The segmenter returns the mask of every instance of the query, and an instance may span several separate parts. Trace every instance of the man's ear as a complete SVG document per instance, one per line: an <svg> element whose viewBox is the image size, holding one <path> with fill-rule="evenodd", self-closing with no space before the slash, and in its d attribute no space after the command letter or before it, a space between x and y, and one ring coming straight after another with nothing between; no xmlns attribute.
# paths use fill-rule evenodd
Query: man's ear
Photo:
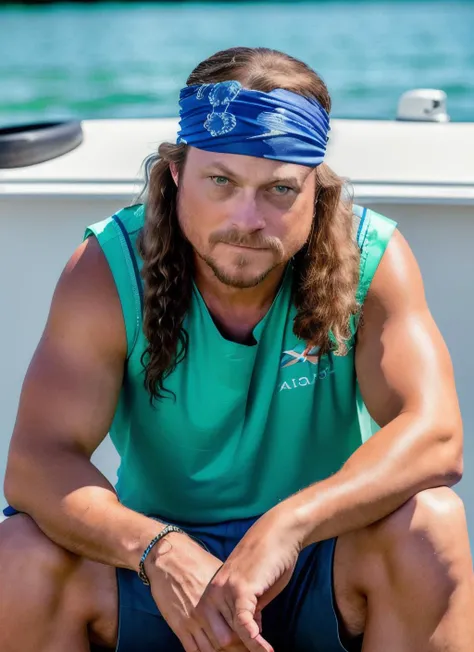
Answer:
<svg viewBox="0 0 474 652"><path fill-rule="evenodd" d="M179 177L177 165L174 161L170 161L169 165L170 171L171 174L176 186L178 186L178 181Z"/></svg>

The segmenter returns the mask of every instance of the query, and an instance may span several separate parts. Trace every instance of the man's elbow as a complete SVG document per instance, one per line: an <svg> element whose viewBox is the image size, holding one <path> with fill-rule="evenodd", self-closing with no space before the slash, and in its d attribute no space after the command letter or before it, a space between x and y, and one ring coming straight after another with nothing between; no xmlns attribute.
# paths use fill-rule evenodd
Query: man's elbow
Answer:
<svg viewBox="0 0 474 652"><path fill-rule="evenodd" d="M460 482L463 476L464 464L462 455L458 456L448 461L444 474L445 480L444 484L451 487Z"/></svg>
<svg viewBox="0 0 474 652"><path fill-rule="evenodd" d="M443 476L443 480L444 480L442 484L451 487L455 485L460 482L463 476L463 460L462 455L460 458L456 458L452 460L449 460L444 471Z"/></svg>
<svg viewBox="0 0 474 652"><path fill-rule="evenodd" d="M3 492L6 500L9 505L13 506L17 503L18 499L17 493L17 485L18 485L14 470L13 471L10 464L8 464L5 475L3 486Z"/></svg>
<svg viewBox="0 0 474 652"><path fill-rule="evenodd" d="M24 511L28 493L31 493L31 480L32 476L28 469L28 463L26 459L22 458L18 453L14 454L10 452L6 469L3 488L5 498L9 505L20 511Z"/></svg>
<svg viewBox="0 0 474 652"><path fill-rule="evenodd" d="M438 461L438 471L440 475L441 484L448 486L452 486L458 483L462 479L464 466L463 453L463 432L461 419L459 418L441 428L436 428L436 440L439 453L436 457Z"/></svg>

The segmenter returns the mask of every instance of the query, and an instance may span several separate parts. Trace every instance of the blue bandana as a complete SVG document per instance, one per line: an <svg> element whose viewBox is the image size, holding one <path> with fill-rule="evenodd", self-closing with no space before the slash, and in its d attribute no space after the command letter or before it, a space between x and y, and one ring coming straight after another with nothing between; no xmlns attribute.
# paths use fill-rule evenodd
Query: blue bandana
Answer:
<svg viewBox="0 0 474 652"><path fill-rule="evenodd" d="M238 154L271 159L313 167L322 163L325 155L329 129L329 115L316 99L310 99L283 89L276 89L268 93L246 89L237 81L226 81L214 84L194 85L183 88L180 93L180 128L177 141L206 151Z"/></svg>

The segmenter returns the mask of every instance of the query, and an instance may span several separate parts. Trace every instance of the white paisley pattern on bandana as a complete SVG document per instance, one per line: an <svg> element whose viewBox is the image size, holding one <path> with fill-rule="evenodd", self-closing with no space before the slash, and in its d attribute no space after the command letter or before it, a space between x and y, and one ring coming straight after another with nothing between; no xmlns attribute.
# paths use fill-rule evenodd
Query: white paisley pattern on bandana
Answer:
<svg viewBox="0 0 474 652"><path fill-rule="evenodd" d="M307 97L277 87L268 93L244 88L238 80L228 80L214 84L196 84L184 87L180 92L180 120L177 141L203 150L257 157L315 167L323 162L325 154L330 126L328 113L315 98Z"/></svg>
<svg viewBox="0 0 474 652"><path fill-rule="evenodd" d="M208 114L204 126L207 131L214 137L220 136L231 132L237 126L237 120L235 116L228 111L229 106L233 100L237 97L240 92L242 87L238 82L232 81L226 81L212 85L212 89L208 96L209 103L212 107L212 113ZM206 90L211 84L203 84L200 88L196 96L198 100L203 100ZM215 110L222 106L225 110Z"/></svg>

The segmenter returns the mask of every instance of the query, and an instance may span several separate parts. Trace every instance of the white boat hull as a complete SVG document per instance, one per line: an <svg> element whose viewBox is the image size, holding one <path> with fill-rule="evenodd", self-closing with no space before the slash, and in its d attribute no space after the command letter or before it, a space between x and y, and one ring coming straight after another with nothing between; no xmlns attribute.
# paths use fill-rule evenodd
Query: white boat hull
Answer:
<svg viewBox="0 0 474 652"><path fill-rule="evenodd" d="M0 340L3 346L3 372L0 376L0 478L3 478L9 440L12 432L22 383L27 367L44 327L54 287L68 257L80 242L87 224L100 220L133 201L139 187L134 177L144 156L154 150L149 137L133 159L132 173L126 178L96 182L86 174L79 180L60 179L60 183L25 169L17 175L0 171L0 237L3 245L0 260ZM447 184L431 187L424 178L418 183L405 183L406 191L400 194L401 182L387 184L387 180L355 179L356 200L395 219L417 256L424 278L429 305L447 343L453 359L465 428L465 477L456 490L464 498L472 533L474 528L474 405L472 385L474 377L474 354L471 348L474 329L474 308L471 302L474 277L474 169L472 185L465 179L448 193ZM118 459L107 439L93 459L110 479L114 480ZM55 410L54 402L47 409ZM0 492L0 505L4 495ZM171 126L166 122L167 133Z"/></svg>

